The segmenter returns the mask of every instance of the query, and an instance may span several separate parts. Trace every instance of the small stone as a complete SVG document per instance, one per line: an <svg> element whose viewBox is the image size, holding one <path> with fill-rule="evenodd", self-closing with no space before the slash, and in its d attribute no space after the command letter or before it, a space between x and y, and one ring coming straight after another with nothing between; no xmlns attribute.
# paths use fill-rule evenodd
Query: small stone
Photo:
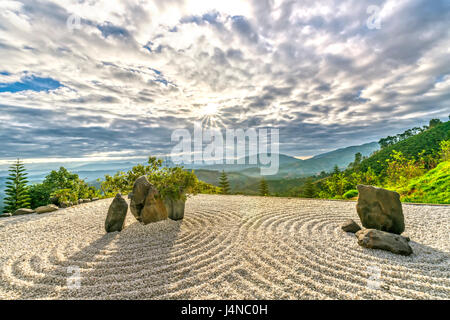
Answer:
<svg viewBox="0 0 450 320"><path fill-rule="evenodd" d="M58 210L58 207L56 205L52 204L45 206L41 206L35 209L35 210L37 214L41 214L51 212Z"/></svg>
<svg viewBox="0 0 450 320"><path fill-rule="evenodd" d="M352 219L348 219L341 227L343 231L348 232L355 233L360 230L361 230L361 227Z"/></svg>
<svg viewBox="0 0 450 320"><path fill-rule="evenodd" d="M19 208L21 209L17 209L12 215L16 216L19 215L30 214L35 213L35 211L31 209L25 208Z"/></svg>
<svg viewBox="0 0 450 320"><path fill-rule="evenodd" d="M66 202L61 202L60 204L60 208L67 208L73 205L70 201Z"/></svg>

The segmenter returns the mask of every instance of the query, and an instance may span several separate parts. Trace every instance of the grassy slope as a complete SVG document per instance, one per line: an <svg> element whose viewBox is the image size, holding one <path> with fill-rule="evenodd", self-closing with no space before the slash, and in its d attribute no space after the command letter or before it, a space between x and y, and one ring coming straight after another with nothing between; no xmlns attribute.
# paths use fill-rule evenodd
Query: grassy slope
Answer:
<svg viewBox="0 0 450 320"><path fill-rule="evenodd" d="M425 156L439 150L441 141L446 140L450 138L450 121L447 122L421 133L399 142L393 145L380 150L370 157L362 161L361 166L362 171L366 171L368 167L372 167L378 175L386 165L386 161L390 156L393 150L400 151L407 156L417 158L418 154L424 150L425 150Z"/></svg>
<svg viewBox="0 0 450 320"><path fill-rule="evenodd" d="M423 175L411 181L407 188L397 191L402 194L402 201L407 202L432 203L450 204L450 161L446 161L439 164L436 168L429 171Z"/></svg>

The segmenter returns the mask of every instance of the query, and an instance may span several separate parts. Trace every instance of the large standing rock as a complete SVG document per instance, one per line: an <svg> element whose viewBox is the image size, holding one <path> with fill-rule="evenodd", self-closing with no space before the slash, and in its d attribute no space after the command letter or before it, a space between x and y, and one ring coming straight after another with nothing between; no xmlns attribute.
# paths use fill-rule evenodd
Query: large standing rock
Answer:
<svg viewBox="0 0 450 320"><path fill-rule="evenodd" d="M146 197L150 189L154 188L148 180L146 176L141 176L134 182L132 194L131 192L128 196L130 200L130 210L135 218L139 221L141 221L141 212L143 208Z"/></svg>
<svg viewBox="0 0 450 320"><path fill-rule="evenodd" d="M56 205L52 204L45 206L41 206L35 209L35 210L37 214L41 214L51 212L58 210L58 207Z"/></svg>
<svg viewBox="0 0 450 320"><path fill-rule="evenodd" d="M411 247L410 247L406 238L399 235L383 231L372 229L364 229L357 232L356 235L358 239L358 244L366 248L379 249L390 251L396 254L405 255L410 255L412 251Z"/></svg>
<svg viewBox="0 0 450 320"><path fill-rule="evenodd" d="M352 219L348 219L341 227L343 231L348 232L355 233L360 230L361 230L361 227Z"/></svg>
<svg viewBox="0 0 450 320"><path fill-rule="evenodd" d="M157 190L154 188L149 190L149 192L146 196L144 206L141 212L141 221L146 224L159 221L164 220L168 218L168 214L165 206L163 201L159 198Z"/></svg>
<svg viewBox="0 0 450 320"><path fill-rule="evenodd" d="M405 228L401 202L400 201L400 195L396 192L391 191L371 186L359 185L357 187L359 194L357 205L357 212L364 228L374 229L399 234L403 232Z"/></svg>
<svg viewBox="0 0 450 320"><path fill-rule="evenodd" d="M105 228L106 232L122 231L125 220L128 207L127 201L122 197L120 193L118 193L113 200L108 210L108 211L105 223Z"/></svg>
<svg viewBox="0 0 450 320"><path fill-rule="evenodd" d="M167 211L162 200L158 196L158 191L148 180L146 176L140 176L135 182L133 186L133 191L127 196L130 200L130 210L135 218L139 221L145 224L162 220L167 219L168 216Z"/></svg>
<svg viewBox="0 0 450 320"><path fill-rule="evenodd" d="M17 209L12 215L14 216L27 214L31 214L35 212L34 210L26 208L19 208L21 209Z"/></svg>

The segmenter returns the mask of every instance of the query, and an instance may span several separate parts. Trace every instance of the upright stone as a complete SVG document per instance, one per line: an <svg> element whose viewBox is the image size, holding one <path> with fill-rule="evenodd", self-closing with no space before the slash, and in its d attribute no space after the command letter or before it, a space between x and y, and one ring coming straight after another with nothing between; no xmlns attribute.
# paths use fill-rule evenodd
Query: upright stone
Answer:
<svg viewBox="0 0 450 320"><path fill-rule="evenodd" d="M122 197L120 193L118 193L113 200L108 210L107 216L105 222L105 228L106 232L111 232L120 231L123 229L128 208L127 201Z"/></svg>
<svg viewBox="0 0 450 320"><path fill-rule="evenodd" d="M146 197L145 201L144 206L141 213L141 221L145 224L156 222L167 219L168 215L166 208L163 201L157 196L158 194L157 190L154 188L149 191Z"/></svg>
<svg viewBox="0 0 450 320"><path fill-rule="evenodd" d="M134 182L132 194L131 192L128 196L130 200L130 210L135 218L139 221L141 221L141 212L143 208L146 197L149 191L153 187L148 180L146 176L141 176Z"/></svg>
<svg viewBox="0 0 450 320"><path fill-rule="evenodd" d="M173 220L180 220L184 218L185 204L185 200L179 199L172 199L168 198L163 200L167 211L168 213L168 217Z"/></svg>
<svg viewBox="0 0 450 320"><path fill-rule="evenodd" d="M397 234L401 234L405 229L403 212L399 193L371 186L362 185L358 185L357 188L359 192L358 200L356 209L363 226L369 229L375 229Z"/></svg>

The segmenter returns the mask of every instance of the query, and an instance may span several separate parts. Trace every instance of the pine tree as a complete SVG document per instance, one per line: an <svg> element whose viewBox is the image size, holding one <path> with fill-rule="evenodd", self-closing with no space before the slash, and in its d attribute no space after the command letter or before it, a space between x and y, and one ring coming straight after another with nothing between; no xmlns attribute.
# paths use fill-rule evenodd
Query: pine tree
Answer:
<svg viewBox="0 0 450 320"><path fill-rule="evenodd" d="M221 194L229 194L230 192L230 187L228 179L226 174L223 170L221 175L219 179L220 179L219 184L220 189L221 187Z"/></svg>
<svg viewBox="0 0 450 320"><path fill-rule="evenodd" d="M316 195L316 189L311 178L308 178L305 183L304 187L302 189L302 196L306 198L314 198Z"/></svg>
<svg viewBox="0 0 450 320"><path fill-rule="evenodd" d="M6 196L4 200L5 207L3 212L13 212L20 208L29 208L31 199L30 200L28 189L26 185L28 183L26 170L24 166L18 158L15 163L11 165L9 171L10 173L5 184L6 188L5 192Z"/></svg>
<svg viewBox="0 0 450 320"><path fill-rule="evenodd" d="M259 191L261 196L267 196L269 195L269 191L267 182L263 177L260 182Z"/></svg>

